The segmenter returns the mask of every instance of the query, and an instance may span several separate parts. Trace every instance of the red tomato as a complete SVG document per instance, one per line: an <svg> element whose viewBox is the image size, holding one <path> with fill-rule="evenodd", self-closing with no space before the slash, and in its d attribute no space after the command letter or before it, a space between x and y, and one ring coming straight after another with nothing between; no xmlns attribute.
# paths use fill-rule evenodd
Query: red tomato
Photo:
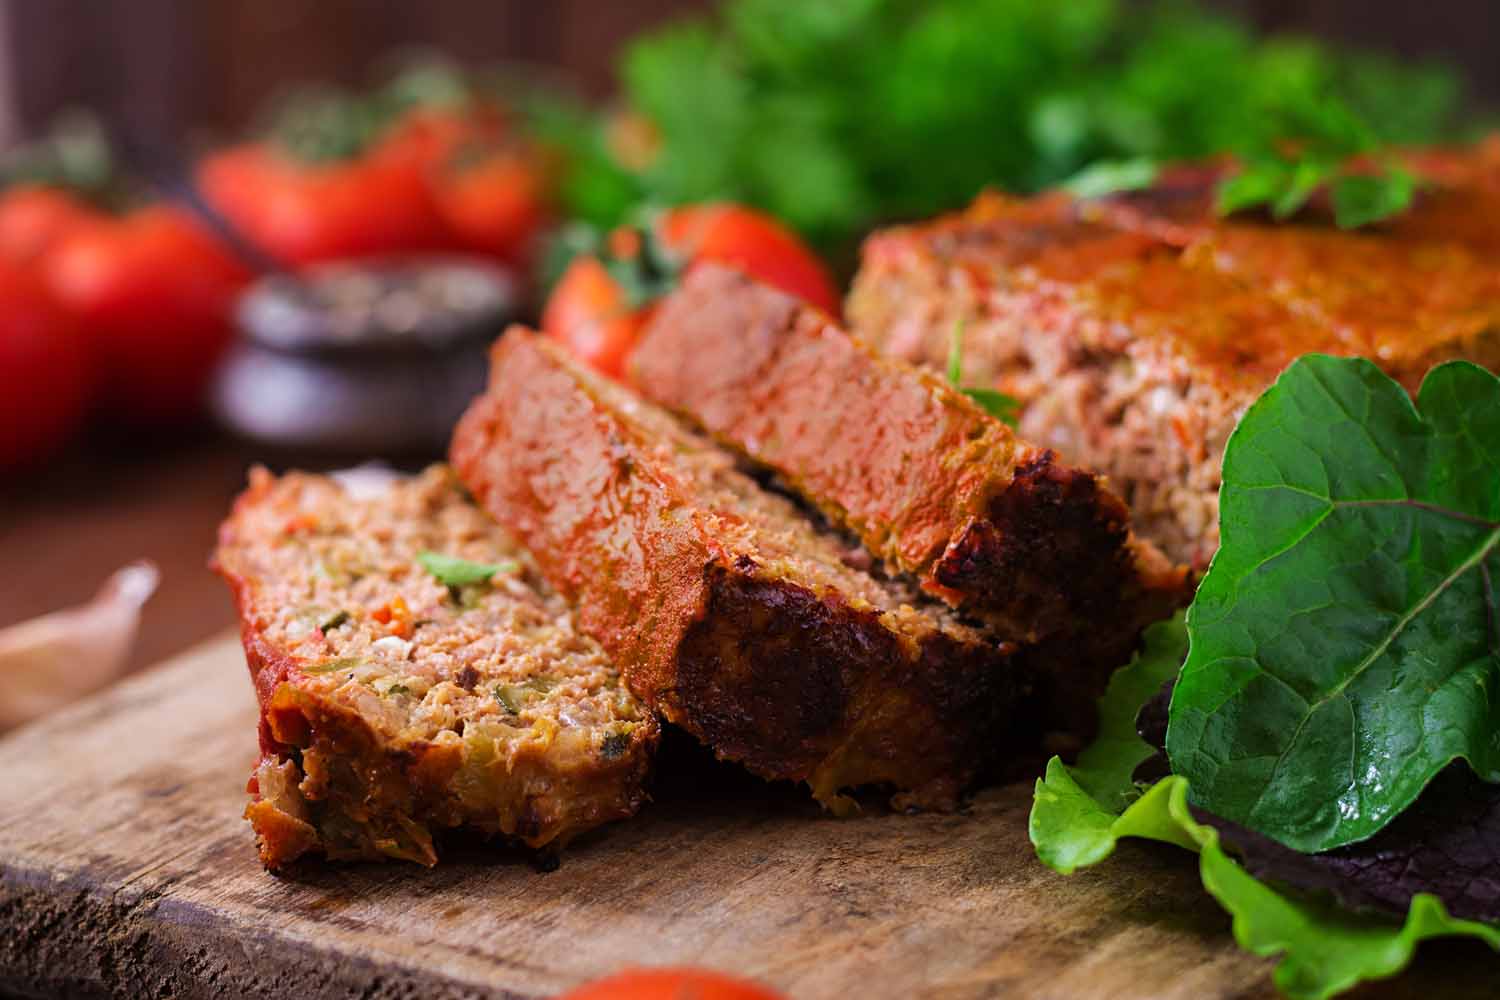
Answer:
<svg viewBox="0 0 1500 1000"><path fill-rule="evenodd" d="M426 251L444 247L448 237L429 196L423 172L413 160L400 156L370 156L324 164L303 164L281 155L267 145L247 145L212 155L199 165L198 184L205 198L274 258L295 266L341 258Z"/></svg>
<svg viewBox="0 0 1500 1000"><path fill-rule="evenodd" d="M790 230L763 213L732 203L682 207L665 212L658 225L659 235L667 248L686 261L710 260L734 266L750 276L800 298L835 316L839 313L839 296L832 278L824 264Z"/></svg>
<svg viewBox="0 0 1500 1000"><path fill-rule="evenodd" d="M419 108L409 112L376 143L369 154L373 157L401 163L425 172L434 172L450 161L454 154L463 147L479 143L492 144L501 141L508 131L505 115L498 108L487 105L472 104L457 110Z"/></svg>
<svg viewBox="0 0 1500 1000"><path fill-rule="evenodd" d="M649 310L631 308L624 292L597 257L581 256L572 261L548 299L541 320L543 331L565 344L575 356L597 370L616 378L623 376L625 359L649 316Z"/></svg>
<svg viewBox="0 0 1500 1000"><path fill-rule="evenodd" d="M682 968L655 968L625 971L587 984L564 995L560 1000L783 1000L781 995L755 983L711 971Z"/></svg>
<svg viewBox="0 0 1500 1000"><path fill-rule="evenodd" d="M492 147L488 149L471 147L459 150L430 176L434 200L445 223L465 248L516 264L525 263L547 218L547 193L543 170L535 156L520 148Z"/></svg>
<svg viewBox="0 0 1500 1000"><path fill-rule="evenodd" d="M705 260L723 262L837 316L839 294L825 266L795 235L762 212L726 203L683 207L662 214L651 235L671 259L688 267ZM625 359L650 315L650 303L631 311L626 295L597 257L580 257L574 261L552 292L542 317L542 330L568 345L575 354L602 372L618 378L623 372ZM628 264L642 259L644 239L641 231L623 228L609 235L608 257Z"/></svg>
<svg viewBox="0 0 1500 1000"><path fill-rule="evenodd" d="M38 275L11 263L0 262L0 471L13 469L45 458L62 445L81 424L86 414L93 379L90 350L74 319L55 301Z"/></svg>
<svg viewBox="0 0 1500 1000"><path fill-rule="evenodd" d="M30 263L37 260L70 233L98 220L101 215L79 198L61 189L38 185L24 185L8 189L0 198L0 258L19 263Z"/></svg>
<svg viewBox="0 0 1500 1000"><path fill-rule="evenodd" d="M116 414L139 424L164 423L192 416L198 409L213 368L230 339L233 299L250 276L247 270L193 220L169 206L151 206L115 219L106 219L66 236L45 262L45 273L54 294L80 321L104 366L107 396Z"/></svg>

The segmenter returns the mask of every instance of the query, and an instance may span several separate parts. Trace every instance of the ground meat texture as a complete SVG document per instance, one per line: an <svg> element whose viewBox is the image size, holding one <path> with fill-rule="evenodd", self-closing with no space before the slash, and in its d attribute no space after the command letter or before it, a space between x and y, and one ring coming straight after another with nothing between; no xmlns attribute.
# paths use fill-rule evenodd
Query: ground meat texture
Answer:
<svg viewBox="0 0 1500 1000"><path fill-rule="evenodd" d="M837 810L848 805L841 792L864 785L890 785L900 806L948 807L976 775L1032 723L1015 713L1030 684L1010 645L957 619L951 610L906 582L882 579L848 561L848 542L739 470L735 457L623 388L585 372L550 342L513 327L493 351L490 390L475 402L455 433L452 462L480 503L527 544L552 583L579 603L581 624L615 657L636 694L719 753L766 777L806 782L820 801Z"/></svg>
<svg viewBox="0 0 1500 1000"><path fill-rule="evenodd" d="M294 474L277 478L258 468L221 531L214 567L231 586L241 616L244 645L261 707L261 761L251 783L256 796L247 810L267 868L280 868L308 851L347 860L397 858L432 865L437 859L434 835L460 826L533 846L556 845L601 823L630 815L639 807L658 730L654 717L625 687L613 662L576 625L568 604L542 581L530 556L466 497L447 468L435 467L412 479L397 479L374 496L356 495L328 477ZM499 567L489 581L449 588L418 562L425 551Z"/></svg>
<svg viewBox="0 0 1500 1000"><path fill-rule="evenodd" d="M943 364L954 322L966 323L964 370L1022 401L1021 436L1058 450L1065 459L1107 474L1131 507L1137 530L1176 560L1203 569L1218 546L1217 501L1223 448L1241 413L1292 359L1309 352L1368 356L1413 391L1431 364L1463 356L1493 368L1500 364L1500 283L1472 251L1462 246L1308 227L1204 223L1190 207L1191 197L1134 197L1127 213L1117 205L1081 204L1059 194L1021 202L987 194L960 215L877 233L867 241L847 310L855 332L889 354L934 366Z"/></svg>
<svg viewBox="0 0 1500 1000"><path fill-rule="evenodd" d="M1120 663L1129 655L1142 625L1163 615L1185 595L1184 573L1159 573L1160 558L1137 554L1125 505L1092 474L1061 463L1051 451L1022 441L941 376L876 354L817 310L725 267L701 264L661 306L631 360L632 379L643 393L705 428L721 442L766 467L834 522L855 533L890 572L917 576L927 591L992 624L1000 634L1025 642L1104 631L1116 636Z"/></svg>

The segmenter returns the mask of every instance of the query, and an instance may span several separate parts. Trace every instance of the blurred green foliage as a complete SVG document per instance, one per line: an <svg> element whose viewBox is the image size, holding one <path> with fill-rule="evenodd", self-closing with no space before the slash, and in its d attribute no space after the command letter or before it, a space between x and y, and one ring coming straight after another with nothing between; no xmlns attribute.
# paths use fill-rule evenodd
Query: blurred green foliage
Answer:
<svg viewBox="0 0 1500 1000"><path fill-rule="evenodd" d="M1107 0L728 0L711 19L681 21L652 32L630 44L619 66L625 106L654 122L661 142L657 156L638 171L616 164L608 151L605 120L578 115L552 135L575 154L565 193L573 216L605 228L625 218L640 203L668 204L718 198L739 200L771 211L824 246L841 245L877 222L925 216L962 205L987 184L1025 193L1056 184L1101 161L1160 162L1230 151L1252 166L1285 160L1288 140L1326 165L1388 143L1426 143L1451 136L1464 93L1456 75L1439 65L1412 66L1303 39L1262 39L1237 21L1182 1L1145 5ZM1262 177L1263 201L1295 200L1312 175ZM1387 206L1400 191L1366 184L1346 197L1371 211Z"/></svg>

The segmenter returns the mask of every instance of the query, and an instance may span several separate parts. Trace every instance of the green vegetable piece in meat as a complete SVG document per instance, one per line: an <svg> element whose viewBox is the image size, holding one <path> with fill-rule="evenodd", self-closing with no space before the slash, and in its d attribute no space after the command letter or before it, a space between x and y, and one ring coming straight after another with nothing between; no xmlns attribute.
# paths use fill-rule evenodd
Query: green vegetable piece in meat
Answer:
<svg viewBox="0 0 1500 1000"><path fill-rule="evenodd" d="M513 685L501 684L494 687L493 692L495 699L512 715L518 714L535 696L535 692L522 685Z"/></svg>
<svg viewBox="0 0 1500 1000"><path fill-rule="evenodd" d="M1296 361L1248 411L1227 443L1221 495L1221 546L1186 617L1191 649L1172 698L1167 744L1173 772L1189 780L1194 804L1306 853L1368 839L1403 811L1444 766L1461 757L1486 781L1500 781L1500 378L1466 361L1445 363L1427 374L1415 406L1401 387L1368 361L1309 355Z"/></svg>
<svg viewBox="0 0 1500 1000"><path fill-rule="evenodd" d="M349 621L351 617L350 613L346 610L339 610L318 624L321 631L326 632L330 630L338 628Z"/></svg>
<svg viewBox="0 0 1500 1000"><path fill-rule="evenodd" d="M1013 428L1017 426L1019 404L1014 398L997 390L978 388L964 388L963 392L991 416Z"/></svg>
<svg viewBox="0 0 1500 1000"><path fill-rule="evenodd" d="M417 562L441 583L451 588L488 583L496 574L517 572L520 567L515 560L492 564L474 562L428 550L418 554Z"/></svg>
<svg viewBox="0 0 1500 1000"><path fill-rule="evenodd" d="M997 390L982 388L963 388L962 383L962 358L963 322L960 318L954 325L946 367L947 380L993 417L1013 428L1017 425L1019 402L1012 397Z"/></svg>
<svg viewBox="0 0 1500 1000"><path fill-rule="evenodd" d="M353 669L363 665L363 659L359 657L343 657L302 666L303 673L310 674L321 674Z"/></svg>

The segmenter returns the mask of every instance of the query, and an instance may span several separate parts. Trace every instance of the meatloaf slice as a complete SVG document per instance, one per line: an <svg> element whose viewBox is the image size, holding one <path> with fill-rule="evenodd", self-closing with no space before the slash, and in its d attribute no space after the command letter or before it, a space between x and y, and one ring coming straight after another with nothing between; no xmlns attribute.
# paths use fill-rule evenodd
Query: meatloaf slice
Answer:
<svg viewBox="0 0 1500 1000"><path fill-rule="evenodd" d="M1141 626L1164 615L1184 596L1184 575L1132 542L1126 506L1092 474L1060 463L1052 451L1017 440L1010 429L936 374L878 355L814 308L726 267L700 264L658 311L631 360L631 376L645 395L692 420L730 447L771 470L832 521L852 531L894 573L914 574L927 591L992 624L1001 634L1030 643L1062 634L1110 633L1127 659Z"/></svg>
<svg viewBox="0 0 1500 1000"><path fill-rule="evenodd" d="M513 327L493 351L490 386L460 422L452 447L452 462L481 504L531 548L552 584L579 604L581 623L618 661L632 689L667 719L684 727L720 755L766 777L807 782L817 800L836 810L848 805L841 791L865 785L892 785L902 806L944 807L1031 722L1014 714L1027 685L1007 645L956 619L946 606L902 582L882 579L860 567L869 557L739 470L734 457L627 390L584 371L549 341Z"/></svg>
<svg viewBox="0 0 1500 1000"><path fill-rule="evenodd" d="M531 845L561 844L593 826L632 814L639 805L658 730L654 718L623 684L618 671L596 643L578 631L565 601L540 581L530 557L465 496L448 470L435 466L414 479L394 481L374 496L357 495L330 478L295 473L277 479L259 468L222 528L214 565L233 590L241 619L244 646L261 709L261 761L250 783L254 798L247 810L266 867L276 869L310 851L336 859L404 859L430 865L437 861L434 834L459 826ZM428 568L468 574L444 584ZM472 562L444 569L432 555Z"/></svg>
<svg viewBox="0 0 1500 1000"><path fill-rule="evenodd" d="M1021 437L1055 448L1069 461L1104 472L1124 492L1138 530L1177 560L1203 568L1217 547L1217 498L1222 450L1241 412L1293 358L1309 352L1368 356L1412 389L1431 365L1459 355L1493 367L1500 363L1500 293L1478 259L1466 248L1309 228L1242 224L1188 227L1181 216L1162 213L1172 227L1124 223L1118 214L1056 194L1022 202L987 194L960 215L877 233L867 241L847 310L855 332L889 354L934 366L942 364L953 323L966 323L964 368L1022 401Z"/></svg>

